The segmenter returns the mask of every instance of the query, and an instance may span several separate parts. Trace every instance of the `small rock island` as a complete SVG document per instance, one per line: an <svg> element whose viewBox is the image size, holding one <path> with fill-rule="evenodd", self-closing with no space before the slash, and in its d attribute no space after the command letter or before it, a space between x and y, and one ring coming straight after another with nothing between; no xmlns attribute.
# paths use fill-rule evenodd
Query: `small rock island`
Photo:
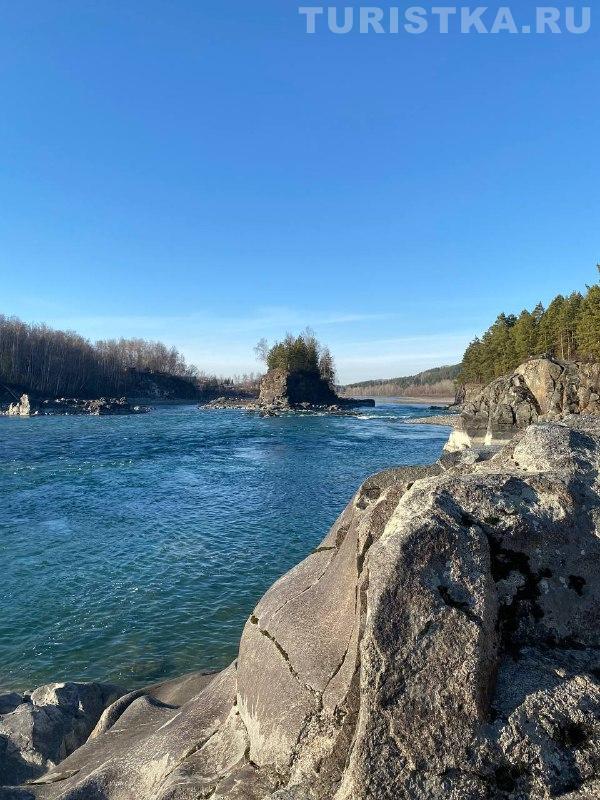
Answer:
<svg viewBox="0 0 600 800"><path fill-rule="evenodd" d="M374 407L374 399L364 398L359 399L340 397L335 389L335 366L329 349L321 345L311 331L307 330L296 337L289 335L269 348L264 339L255 347L259 358L266 363L268 370L261 381L258 398L232 398L220 397L206 404L205 408L219 409L228 408L242 408L260 413L264 416L272 416L291 411L322 413L343 413L357 407Z"/></svg>
<svg viewBox="0 0 600 800"><path fill-rule="evenodd" d="M81 415L100 416L138 414L147 413L151 410L149 406L131 404L126 397L89 399L75 398L33 399L28 393L23 393L19 399L12 403L4 410L0 407L0 416L19 417L63 415Z"/></svg>

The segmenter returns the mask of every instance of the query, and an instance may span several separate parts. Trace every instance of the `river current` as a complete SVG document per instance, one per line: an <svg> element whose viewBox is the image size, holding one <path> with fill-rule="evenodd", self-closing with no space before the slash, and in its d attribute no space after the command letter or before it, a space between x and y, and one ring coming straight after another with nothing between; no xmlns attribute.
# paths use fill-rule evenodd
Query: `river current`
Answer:
<svg viewBox="0 0 600 800"><path fill-rule="evenodd" d="M440 413L431 409L385 402L352 416L285 416L266 419L238 410L203 411L191 406L160 408L147 415L130 417L0 418L0 690L32 688L45 682L63 680L103 680L133 686L170 677L192 670L224 668L235 656L243 624L261 595L276 579L314 549L367 475L394 465L432 463L439 455L450 429L405 423L407 417Z"/></svg>

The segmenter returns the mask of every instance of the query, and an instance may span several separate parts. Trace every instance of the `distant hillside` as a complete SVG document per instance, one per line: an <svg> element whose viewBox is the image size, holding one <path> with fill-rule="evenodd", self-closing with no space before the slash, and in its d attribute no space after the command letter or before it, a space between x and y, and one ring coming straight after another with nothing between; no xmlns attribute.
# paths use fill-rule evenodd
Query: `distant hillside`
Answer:
<svg viewBox="0 0 600 800"><path fill-rule="evenodd" d="M341 387L341 393L346 395L365 396L392 396L444 398L455 396L455 382L461 370L461 364L437 367L424 371L415 375L389 379L371 380L351 384Z"/></svg>

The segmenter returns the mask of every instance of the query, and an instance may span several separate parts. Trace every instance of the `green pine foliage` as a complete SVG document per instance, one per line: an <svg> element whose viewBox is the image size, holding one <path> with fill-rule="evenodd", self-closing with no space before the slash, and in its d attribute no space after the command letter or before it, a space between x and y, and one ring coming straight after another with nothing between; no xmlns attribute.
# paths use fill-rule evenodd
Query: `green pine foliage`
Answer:
<svg viewBox="0 0 600 800"><path fill-rule="evenodd" d="M582 351L596 359L600 359L600 285L595 285L590 288L580 304L580 310L574 327L577 340Z"/></svg>
<svg viewBox="0 0 600 800"><path fill-rule="evenodd" d="M332 386L335 382L336 374L334 361L329 349L321 344L316 338L313 332L308 328L296 337L288 333L283 340L270 347L264 339L259 342L255 349L260 360L264 360L269 370L276 369L282 369L290 373L303 372L319 374L322 379Z"/></svg>
<svg viewBox="0 0 600 800"><path fill-rule="evenodd" d="M302 371L311 372L318 372L319 353L316 341L313 337L300 335L296 337L288 334L283 341L275 343L268 352L267 365L269 369L282 369L292 372Z"/></svg>
<svg viewBox="0 0 600 800"><path fill-rule="evenodd" d="M585 295L575 291L567 297L560 295L554 298L546 309L539 303L532 311L524 310L517 316L501 314L483 336L472 341L464 354L459 383L487 383L496 378L509 373L530 356L549 354L564 360L600 360L600 285L596 284L588 288Z"/></svg>

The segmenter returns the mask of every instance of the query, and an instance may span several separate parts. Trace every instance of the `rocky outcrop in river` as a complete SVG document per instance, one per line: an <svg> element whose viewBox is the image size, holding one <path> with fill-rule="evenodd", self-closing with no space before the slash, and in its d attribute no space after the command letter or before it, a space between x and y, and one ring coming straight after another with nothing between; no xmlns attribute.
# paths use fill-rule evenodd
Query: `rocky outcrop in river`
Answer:
<svg viewBox="0 0 600 800"><path fill-rule="evenodd" d="M18 401L9 404L5 412L0 411L0 414L4 413L7 416L31 416L32 410L29 396L27 394L23 394Z"/></svg>
<svg viewBox="0 0 600 800"><path fill-rule="evenodd" d="M262 379L260 388L259 403L263 406L282 406L293 407L303 403L325 406L338 404L339 398L328 383L317 373L301 371L291 372L281 369L271 369Z"/></svg>
<svg viewBox="0 0 600 800"><path fill-rule="evenodd" d="M375 403L374 399L364 398L357 399L338 396L330 384L317 373L305 371L289 371L282 369L273 369L268 371L261 381L259 397L255 399L249 398L233 398L221 397L207 404L206 408L222 409L227 408L244 408L251 411L256 411L267 416L275 415L290 411L329 413L341 413L357 407L373 407Z"/></svg>
<svg viewBox="0 0 600 800"><path fill-rule="evenodd" d="M84 400L68 398L61 398L53 400L45 400L40 403L38 411L42 414L62 414L66 415L83 414L98 416L140 414L149 412L150 408L146 406L132 405L125 396L120 398L102 398L90 400Z"/></svg>
<svg viewBox="0 0 600 800"><path fill-rule="evenodd" d="M367 479L319 547L266 593L245 625L236 662L213 678L191 676L164 686L128 694L106 709L87 742L31 784L0 791L1 800L378 800L582 800L600 796L600 417L570 415L560 422L530 425L493 457L449 455L433 466L392 469Z"/></svg>
<svg viewBox="0 0 600 800"><path fill-rule="evenodd" d="M146 406L132 405L125 397L119 398L103 398L88 400L73 398L44 399L36 402L31 400L27 394L22 394L20 401L9 405L7 411L0 410L0 415L27 417L31 416L64 415L82 415L101 416L138 414L150 412L150 408Z"/></svg>

